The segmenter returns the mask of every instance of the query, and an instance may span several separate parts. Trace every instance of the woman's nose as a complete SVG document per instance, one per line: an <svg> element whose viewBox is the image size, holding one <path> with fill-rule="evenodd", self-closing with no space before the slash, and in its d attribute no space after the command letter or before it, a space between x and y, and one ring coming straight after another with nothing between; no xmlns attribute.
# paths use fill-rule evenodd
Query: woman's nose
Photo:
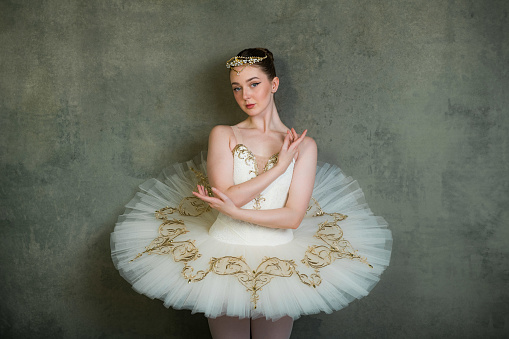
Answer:
<svg viewBox="0 0 509 339"><path fill-rule="evenodd" d="M248 99L250 98L250 91L247 87L246 89L243 89L243 99L247 100Z"/></svg>

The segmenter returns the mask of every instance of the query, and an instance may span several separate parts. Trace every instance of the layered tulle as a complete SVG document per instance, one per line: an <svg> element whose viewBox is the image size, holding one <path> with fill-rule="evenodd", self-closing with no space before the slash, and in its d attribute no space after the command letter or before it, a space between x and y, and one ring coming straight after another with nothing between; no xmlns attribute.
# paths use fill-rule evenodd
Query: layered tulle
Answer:
<svg viewBox="0 0 509 339"><path fill-rule="evenodd" d="M197 183L204 183L206 167L203 155L184 164L177 164L163 172L159 179L151 179L140 186L140 192L127 204L125 213L120 217L111 236L112 257L116 267L137 292L164 301L165 306L203 313L208 317L229 316L276 319L287 315L297 319L300 315L339 310L352 301L367 295L377 282L390 260L392 238L384 218L373 216L356 181L344 175L338 167L327 164L318 164L312 202L304 220L294 232L294 239L287 244L275 246L252 246L227 244L210 236L208 230L217 217L217 212L191 198Z"/></svg>

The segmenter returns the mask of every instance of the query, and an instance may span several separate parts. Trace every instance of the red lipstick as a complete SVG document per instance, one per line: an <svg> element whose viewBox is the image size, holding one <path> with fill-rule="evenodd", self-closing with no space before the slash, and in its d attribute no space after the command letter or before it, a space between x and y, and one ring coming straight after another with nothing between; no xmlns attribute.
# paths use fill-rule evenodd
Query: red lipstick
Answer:
<svg viewBox="0 0 509 339"><path fill-rule="evenodd" d="M256 104L248 104L245 106L249 109L253 108L255 105Z"/></svg>

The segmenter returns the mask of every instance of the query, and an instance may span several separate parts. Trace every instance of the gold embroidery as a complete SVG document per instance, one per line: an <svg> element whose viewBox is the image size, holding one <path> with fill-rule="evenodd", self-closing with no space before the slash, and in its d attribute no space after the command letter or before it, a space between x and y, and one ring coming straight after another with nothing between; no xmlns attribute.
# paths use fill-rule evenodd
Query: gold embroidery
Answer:
<svg viewBox="0 0 509 339"><path fill-rule="evenodd" d="M316 199L312 197L311 196L311 201L306 211L306 216L313 216L311 217L323 216L325 213L321 208Z"/></svg>
<svg viewBox="0 0 509 339"><path fill-rule="evenodd" d="M343 238L343 232L338 223L348 217L339 213L325 213L314 198L312 204L308 207L308 211L315 209L313 216L320 216L327 215L333 217L333 221L327 220L319 224L315 237L323 241L326 245L313 245L308 248L301 262L315 271L309 275L298 272L296 263L292 260L286 260L275 257L265 257L255 270L251 269L243 257L227 256L216 258L211 258L207 269L194 272L194 268L188 264L201 256L194 240L174 241L177 237L188 232L183 221L178 219L168 219L168 215L177 212L185 216L197 216L205 212L202 208L197 208L197 204L189 203L197 209L192 213L184 209L185 202L195 197L188 197L183 199L178 208L166 207L155 212L156 218L164 221L159 228L159 236L152 241L143 252L137 255L132 261L137 259L144 254L172 255L174 261L185 263L181 273L189 283L203 280L210 272L220 275L233 275L251 294L251 301L256 309L259 298L258 292L275 277L290 277L295 273L302 283L315 288L321 284L320 269L329 265L337 259L355 259L372 267L365 258L357 254L358 253L347 240Z"/></svg>
<svg viewBox="0 0 509 339"><path fill-rule="evenodd" d="M232 151L233 155L237 155L238 159L245 160L247 166L252 166L254 170L250 170L249 173L254 173L257 177L259 174L259 170L257 161L255 155L243 144L237 144ZM271 156L268 160L264 167L263 171L265 172L271 169L277 164L278 160L279 152ZM253 209L257 210L261 210L261 202L266 200L260 194L252 200L254 201Z"/></svg>
<svg viewBox="0 0 509 339"><path fill-rule="evenodd" d="M256 210L260 210L261 208L261 202L266 200L260 193L258 196L254 198L255 204L254 202L253 209Z"/></svg>
<svg viewBox="0 0 509 339"><path fill-rule="evenodd" d="M212 190L208 180L208 177L203 174L202 172L198 171L193 168L190 168L193 172L198 180L198 184L204 186L209 196L213 196Z"/></svg>
<svg viewBox="0 0 509 339"><path fill-rule="evenodd" d="M192 197L184 197L177 208L167 206L155 212L155 218L163 221L158 230L159 236L148 245L143 252L139 253L131 262L141 257L144 253L151 254L172 254L173 258L176 262L183 261L187 262L195 259L201 256L198 251L192 240L176 242L173 241L177 236L188 233L183 220L173 218L168 220L169 215L177 212L182 216L188 216L195 217L211 210L210 206L200 199L194 196ZM180 225L180 227L173 226Z"/></svg>
<svg viewBox="0 0 509 339"><path fill-rule="evenodd" d="M200 215L211 210L211 207L207 203L202 200L198 198L193 196L194 197L186 197L182 200L177 208L167 206L155 212L157 217L155 218L165 220L168 214L172 214L176 212L183 216L188 216L195 217Z"/></svg>
<svg viewBox="0 0 509 339"><path fill-rule="evenodd" d="M329 246L310 246L306 252L302 261L306 266L314 268L315 270L326 266L330 264L337 259L345 258L358 260L372 268L365 257L358 255L358 251L353 249L350 243L343 238L343 232L341 228L337 223L345 219L349 216L339 213L325 213L316 199L312 197L312 202L308 207L306 213L314 217L328 215L334 217L334 222L326 221L320 224L318 229L314 237L320 239Z"/></svg>
<svg viewBox="0 0 509 339"><path fill-rule="evenodd" d="M358 255L358 251L353 248L349 241L343 238L343 232L341 228L337 223L347 217L341 214L339 218L334 217L334 221L326 221L319 224L318 230L314 236L315 237L322 240L326 245L315 245L308 247L304 258L300 261L307 266L313 268L316 270L329 265L336 260L345 258L354 260L354 259L366 264L372 268L365 257Z"/></svg>
<svg viewBox="0 0 509 339"><path fill-rule="evenodd" d="M250 173L254 173L257 177L258 175L258 167L255 156L254 155L245 145L241 144L237 144L233 150L232 149L232 153L235 155L236 154L239 159L244 160L245 160L246 165L255 167L254 168L254 170L250 171Z"/></svg>
<svg viewBox="0 0 509 339"><path fill-rule="evenodd" d="M268 160L264 168L264 172L268 171L276 165L278 161L279 153L275 153L277 154L272 155Z"/></svg>
<svg viewBox="0 0 509 339"><path fill-rule="evenodd" d="M255 168L249 172L253 173L257 176L259 175L259 171L258 164L256 160L256 156L243 144L237 144L232 151L233 155L237 154L238 158L245 161L248 166L252 166ZM271 169L277 164L278 160L279 152L271 156L268 160L263 169L263 173Z"/></svg>
<svg viewBox="0 0 509 339"><path fill-rule="evenodd" d="M309 215L313 217L328 215L333 216L337 221L341 221L347 218L347 215L346 215L339 213L325 213L315 198L311 197L312 202L311 202L306 211L306 215Z"/></svg>
<svg viewBox="0 0 509 339"><path fill-rule="evenodd" d="M161 255L172 254L174 261L179 262L181 261L186 262L194 260L201 256L197 248L192 240L180 241L174 241L175 238L188 232L183 221L176 219L165 220L158 228L159 236L152 241L145 249L145 250L137 255L132 261L136 260L144 254L156 254ZM156 216L164 215L164 212L158 213L157 211ZM157 218L161 220L165 218Z"/></svg>
<svg viewBox="0 0 509 339"><path fill-rule="evenodd" d="M293 260L284 260L274 257L264 257L255 271L251 269L243 257L224 256L226 257L212 258L209 263L209 268L204 271L199 271L192 276L193 268L186 264L182 273L189 283L201 280L210 272L220 275L234 275L240 283L247 288L245 290L251 293L251 300L256 310L259 297L258 292L275 277L290 277L295 273L304 284L315 287L321 283L321 278L317 275L312 273L311 277L299 273Z"/></svg>

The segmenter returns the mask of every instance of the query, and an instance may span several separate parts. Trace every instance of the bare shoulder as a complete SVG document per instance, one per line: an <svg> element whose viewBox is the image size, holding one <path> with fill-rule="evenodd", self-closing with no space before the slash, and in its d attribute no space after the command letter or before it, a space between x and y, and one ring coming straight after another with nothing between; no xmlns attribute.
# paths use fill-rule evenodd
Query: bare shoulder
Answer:
<svg viewBox="0 0 509 339"><path fill-rule="evenodd" d="M226 125L218 125L213 127L210 133L209 138L209 150L214 149L216 146L221 148L225 145L229 146L231 149L231 145L235 140L233 131L231 127Z"/></svg>
<svg viewBox="0 0 509 339"><path fill-rule="evenodd" d="M302 142L299 146L299 152L312 152L316 154L317 150L317 146L315 141L313 138L306 136Z"/></svg>
<svg viewBox="0 0 509 339"><path fill-rule="evenodd" d="M233 135L233 131L231 127L227 125L215 125L217 126L213 127L210 133L210 135Z"/></svg>
<svg viewBox="0 0 509 339"><path fill-rule="evenodd" d="M214 127L213 127L210 133L209 140L229 140L233 135L233 131L231 127L226 125L218 125Z"/></svg>
<svg viewBox="0 0 509 339"><path fill-rule="evenodd" d="M304 164L316 164L317 158L317 147L316 143L313 138L306 136L299 146L299 150L298 154L297 159L298 166L308 166Z"/></svg>

